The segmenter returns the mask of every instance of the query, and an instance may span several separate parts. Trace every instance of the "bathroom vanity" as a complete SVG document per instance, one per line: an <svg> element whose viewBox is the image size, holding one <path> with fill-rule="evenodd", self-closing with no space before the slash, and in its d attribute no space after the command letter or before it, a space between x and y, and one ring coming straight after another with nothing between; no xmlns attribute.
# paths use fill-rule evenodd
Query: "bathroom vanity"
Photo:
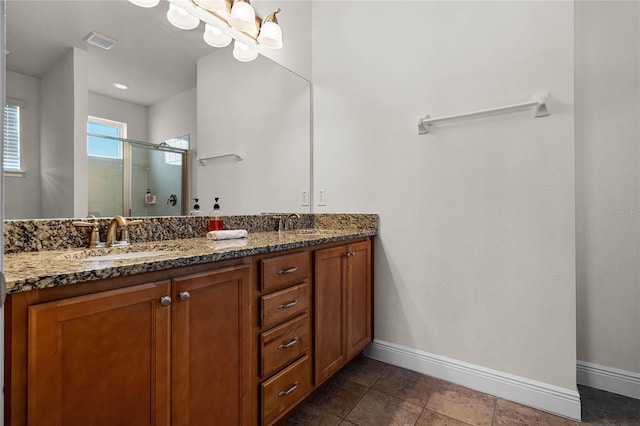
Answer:
<svg viewBox="0 0 640 426"><path fill-rule="evenodd" d="M8 254L4 260L10 287L6 306L5 425L86 425L141 424L164 425L270 425L279 421L372 341L372 239L378 228L318 229L251 233L246 240L212 241L202 237L132 244L128 256L120 256L117 249L109 252L80 249Z"/></svg>

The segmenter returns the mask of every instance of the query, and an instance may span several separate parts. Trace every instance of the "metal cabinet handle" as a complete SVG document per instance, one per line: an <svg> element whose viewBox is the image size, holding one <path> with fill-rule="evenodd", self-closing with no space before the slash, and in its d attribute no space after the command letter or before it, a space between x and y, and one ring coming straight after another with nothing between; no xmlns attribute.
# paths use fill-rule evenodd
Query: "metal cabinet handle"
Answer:
<svg viewBox="0 0 640 426"><path fill-rule="evenodd" d="M160 304L163 306L169 306L171 303L172 302L171 297L167 296L164 296L160 298Z"/></svg>
<svg viewBox="0 0 640 426"><path fill-rule="evenodd" d="M293 340L286 344L282 344L278 346L278 350L289 348L294 345L298 342L298 338L296 336Z"/></svg>
<svg viewBox="0 0 640 426"><path fill-rule="evenodd" d="M190 298L190 293L187 291L183 291L185 292L179 292L179 294L178 295L181 301L188 301Z"/></svg>
<svg viewBox="0 0 640 426"><path fill-rule="evenodd" d="M296 266L286 269L281 270L277 273L280 275L290 274L295 272L299 269L297 268L299 267Z"/></svg>
<svg viewBox="0 0 640 426"><path fill-rule="evenodd" d="M288 395L294 391L297 387L298 386L298 382L296 381L291 387L286 390L280 391L278 394L279 397L283 397Z"/></svg>
<svg viewBox="0 0 640 426"><path fill-rule="evenodd" d="M278 306L278 309L286 309L290 308L294 306L298 303L298 300L294 300L285 304L282 304Z"/></svg>
<svg viewBox="0 0 640 426"><path fill-rule="evenodd" d="M348 252L344 255L348 258L352 257L351 256L351 252Z"/></svg>
<svg viewBox="0 0 640 426"><path fill-rule="evenodd" d="M356 253L353 251L349 252L348 252L344 255L348 258L355 257Z"/></svg>

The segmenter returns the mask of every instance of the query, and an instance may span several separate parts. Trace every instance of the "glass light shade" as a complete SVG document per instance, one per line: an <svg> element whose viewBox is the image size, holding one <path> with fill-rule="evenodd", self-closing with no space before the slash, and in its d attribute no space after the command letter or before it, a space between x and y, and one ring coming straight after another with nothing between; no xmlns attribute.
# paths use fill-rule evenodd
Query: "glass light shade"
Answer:
<svg viewBox="0 0 640 426"><path fill-rule="evenodd" d="M256 33L255 12L252 6L248 3L242 0L235 0L228 19L228 23L237 30L249 33Z"/></svg>
<svg viewBox="0 0 640 426"><path fill-rule="evenodd" d="M219 48L228 46L232 42L232 37L226 34L219 29L209 24L205 24L205 30L203 36L204 41L210 46Z"/></svg>
<svg viewBox="0 0 640 426"><path fill-rule="evenodd" d="M159 4L159 0L129 0L131 3L137 6L148 8L154 7Z"/></svg>
<svg viewBox="0 0 640 426"><path fill-rule="evenodd" d="M245 44L236 40L234 44L233 55L236 60L243 62L248 62L252 61L257 58L258 52L252 49Z"/></svg>
<svg viewBox="0 0 640 426"><path fill-rule="evenodd" d="M194 0L195 3L199 6L205 9L213 11L221 11L226 9L226 1L224 0Z"/></svg>
<svg viewBox="0 0 640 426"><path fill-rule="evenodd" d="M267 47L275 49L279 49L283 47L282 38L282 31L280 27L277 23L273 22L265 22L261 27L260 33L257 39L258 43Z"/></svg>
<svg viewBox="0 0 640 426"><path fill-rule="evenodd" d="M200 24L200 20L192 15L191 16L188 12L172 3L169 4L169 9L167 13L167 18L170 23L178 28L186 30L190 30L196 28Z"/></svg>

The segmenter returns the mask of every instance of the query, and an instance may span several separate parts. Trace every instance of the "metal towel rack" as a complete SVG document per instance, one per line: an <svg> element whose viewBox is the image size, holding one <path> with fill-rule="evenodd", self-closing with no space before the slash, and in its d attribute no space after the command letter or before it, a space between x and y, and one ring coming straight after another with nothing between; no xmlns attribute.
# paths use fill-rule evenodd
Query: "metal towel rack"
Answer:
<svg viewBox="0 0 640 426"><path fill-rule="evenodd" d="M237 161L242 161L245 156L244 151L245 150L242 149L229 153L213 155L208 156L198 157L196 160L201 164L199 165L205 166L205 161L215 159L227 157L235 157Z"/></svg>
<svg viewBox="0 0 640 426"><path fill-rule="evenodd" d="M535 107L535 112L534 117L542 117L550 115L546 105L549 94L544 94L546 95L537 96L532 100L527 102L499 107L472 112L460 114L432 118L428 115L418 121L418 134L428 134L429 132L430 125L435 123L466 118L470 118L498 113L509 112L528 108Z"/></svg>

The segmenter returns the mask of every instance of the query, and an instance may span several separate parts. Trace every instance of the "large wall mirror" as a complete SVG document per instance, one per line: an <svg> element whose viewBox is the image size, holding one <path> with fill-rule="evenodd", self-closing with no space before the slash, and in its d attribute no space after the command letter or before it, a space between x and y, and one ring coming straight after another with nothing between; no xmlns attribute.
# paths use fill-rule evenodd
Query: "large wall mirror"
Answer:
<svg viewBox="0 0 640 426"><path fill-rule="evenodd" d="M5 219L101 216L124 215L179 215L191 211L196 197L204 215L212 209L214 197L220 198L223 214L255 214L268 211L309 212L310 206L303 206L302 193L310 188L311 83L261 55L249 64L236 61L231 54L232 45L221 49L211 48L202 39L204 24L192 31L179 30L166 21L167 1L152 9L139 8L127 1L41 1L22 0L6 2L7 51L6 95L8 101L18 104L20 111L20 172L5 174ZM106 153L87 146L87 127L90 117L97 120L96 127L125 124L125 138L153 145L135 144L119 153L117 147ZM187 138L190 152L184 159L153 148L155 144ZM128 209L120 212L109 207L110 200L128 200ZM117 42L108 51L87 42L93 32L98 43ZM114 82L127 84L127 90L115 87Z"/></svg>

